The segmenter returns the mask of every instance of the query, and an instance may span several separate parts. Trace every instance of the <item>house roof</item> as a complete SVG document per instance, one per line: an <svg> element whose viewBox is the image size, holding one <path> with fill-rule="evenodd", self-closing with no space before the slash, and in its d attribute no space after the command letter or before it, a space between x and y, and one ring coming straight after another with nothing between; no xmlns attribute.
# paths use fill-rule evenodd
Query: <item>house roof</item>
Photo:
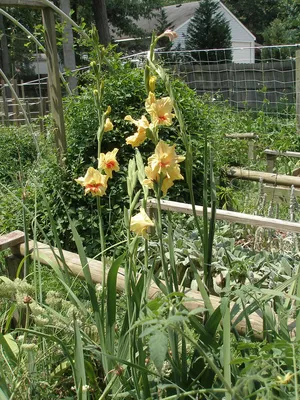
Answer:
<svg viewBox="0 0 300 400"><path fill-rule="evenodd" d="M190 20L193 16L195 12L199 5L199 1L195 1L187 3L179 4L168 6L163 7L166 13L169 22L175 31ZM153 17L149 19L141 18L136 21L137 26L147 33L150 34L156 29L157 21L157 17ZM253 38L255 41L255 36L237 19L223 3L219 2L221 7L229 13L235 21L243 27ZM124 39L129 37L127 36L120 37L117 39Z"/></svg>

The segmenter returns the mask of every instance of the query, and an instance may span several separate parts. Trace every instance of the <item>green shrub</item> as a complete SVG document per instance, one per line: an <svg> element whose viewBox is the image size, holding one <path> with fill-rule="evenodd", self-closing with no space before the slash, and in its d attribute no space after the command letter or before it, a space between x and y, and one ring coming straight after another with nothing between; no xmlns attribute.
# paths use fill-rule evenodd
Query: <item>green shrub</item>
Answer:
<svg viewBox="0 0 300 400"><path fill-rule="evenodd" d="M32 135L26 127L2 127L0 130L0 182L10 182L13 180L19 180L19 175L21 171L26 171L26 169L32 165L37 156L36 147Z"/></svg>

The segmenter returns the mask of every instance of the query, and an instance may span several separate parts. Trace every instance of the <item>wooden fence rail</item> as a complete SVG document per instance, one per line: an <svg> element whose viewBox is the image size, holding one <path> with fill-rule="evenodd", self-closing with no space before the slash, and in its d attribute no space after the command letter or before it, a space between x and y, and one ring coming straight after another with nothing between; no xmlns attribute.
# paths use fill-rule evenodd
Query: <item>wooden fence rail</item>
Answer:
<svg viewBox="0 0 300 400"><path fill-rule="evenodd" d="M18 98L25 111L30 122L40 122L40 129L43 133L44 129L44 124L43 119L45 115L49 113L49 101L47 97L37 98ZM18 126L26 123L25 117L20 107L18 102L13 97L8 99L0 99L0 117L3 125L7 126L13 124Z"/></svg>
<svg viewBox="0 0 300 400"><path fill-rule="evenodd" d="M243 213L235 212L226 210L216 209L216 220L222 220L227 221L233 223L237 223L245 225L258 226L271 229L277 230L281 230L296 233L300 233L300 223L292 222L279 219L265 217ZM161 200L161 209L163 210L187 214L191 214L193 213L191 204L180 203L178 202ZM151 215L152 210L157 208L157 199L150 199L147 202L147 206ZM198 216L203 216L203 206L196 206L196 212ZM211 217L211 210L212 209L208 208L208 216Z"/></svg>
<svg viewBox="0 0 300 400"><path fill-rule="evenodd" d="M24 234L20 231L15 231L9 234L0 236L0 251L9 248L14 255L7 257L7 266L15 271L22 257L28 257L50 267L56 267L63 268L63 264L58 249L49 246L39 242L30 241L28 245L29 253L28 255L24 241ZM216 214L217 219L232 222L283 230L300 233L300 224L292 222L240 213L217 209ZM77 254L64 250L63 254L65 262L71 274L83 279L84 278L83 269L88 267L91 273L92 279L95 283L102 283L102 273L103 269L101 261L88 258L88 265L82 266L79 256ZM185 293L184 305L188 310L192 310L205 307L204 301L198 291L187 289ZM161 203L161 209L179 213L192 214L192 206L188 204L162 200ZM248 316L253 332L258 339L263 339L263 321L258 312ZM243 318L237 322L238 315L232 319L232 326L242 335L248 331L247 319ZM124 291L125 283L125 273L124 269L120 268L117 277L117 291ZM149 299L161 294L160 290L156 284L152 283L149 288L148 295ZM153 199L149 199L147 203L147 207L150 212L157 208L157 200ZM210 298L213 308L216 309L220 304L221 298L211 295ZM289 319L289 330L293 335L296 321ZM203 215L203 207L196 205L196 212L199 216ZM237 303L232 303L231 308L237 305ZM209 217L212 211L208 209ZM239 314L241 315L242 311L241 308Z"/></svg>
<svg viewBox="0 0 300 400"><path fill-rule="evenodd" d="M39 242L30 241L28 246L29 250L29 254L26 253L26 247L24 241L24 233L20 231L15 231L5 235L0 236L0 251L10 248L14 255L7 257L7 266L10 276L13 278L12 274L17 270L18 265L17 261L21 262L22 258L30 256L31 259L39 262L44 265L56 268L63 268L63 266L58 249ZM64 250L63 253L65 263L71 274L79 278L84 279L83 268L89 267L92 279L96 283L102 283L102 262L94 259L88 258L88 266L82 266L79 256L77 254ZM199 308L205 308L204 302L199 292L191 289L184 290L185 297L184 300L184 306L190 311ZM254 334L259 339L263 339L263 321L259 314L253 313L249 317ZM232 319L232 326L243 336L248 330L247 322L244 318L240 321L236 322L238 315ZM125 287L125 269L119 268L116 285L117 291L122 292ZM156 284L152 282L148 291L148 298L151 299L161 294L160 290ZM213 308L216 309L220 304L221 299L219 297L210 295L210 300ZM290 330L294 330L294 321L290 321ZM232 303L231 308L237 304Z"/></svg>

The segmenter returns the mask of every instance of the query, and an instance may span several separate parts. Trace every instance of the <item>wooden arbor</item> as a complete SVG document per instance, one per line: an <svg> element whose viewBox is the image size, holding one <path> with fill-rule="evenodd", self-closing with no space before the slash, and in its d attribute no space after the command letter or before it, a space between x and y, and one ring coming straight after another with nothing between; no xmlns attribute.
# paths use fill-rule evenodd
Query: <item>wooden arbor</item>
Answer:
<svg viewBox="0 0 300 400"><path fill-rule="evenodd" d="M54 13L53 9L47 5L47 2L40 0L0 0L0 7L21 7L38 8L42 10L43 23L45 31L45 42L47 62L48 72L49 94L51 107L55 128L55 140L60 162L63 163L63 157L66 152L67 148L64 121L62 98L59 73L58 62Z"/></svg>

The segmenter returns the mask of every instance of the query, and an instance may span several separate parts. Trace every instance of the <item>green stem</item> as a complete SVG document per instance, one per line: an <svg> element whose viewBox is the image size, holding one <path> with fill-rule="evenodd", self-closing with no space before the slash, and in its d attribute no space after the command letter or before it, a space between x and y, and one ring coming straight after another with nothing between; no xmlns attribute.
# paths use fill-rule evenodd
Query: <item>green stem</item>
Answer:
<svg viewBox="0 0 300 400"><path fill-rule="evenodd" d="M295 400L299 400L298 382L298 379L297 362L294 342L292 345L293 355L293 359L294 377L295 381L294 385L295 389Z"/></svg>
<svg viewBox="0 0 300 400"><path fill-rule="evenodd" d="M298 301L297 300L296 309L296 342L299 342L300 340L300 302ZM300 268L298 268L297 286L297 297L300 298Z"/></svg>
<svg viewBox="0 0 300 400"><path fill-rule="evenodd" d="M101 198L97 197L98 222L99 227L100 245L101 254L102 268L102 292L101 311L103 317L104 315L105 294L106 292L106 270L105 249L105 239L103 225L102 211L101 202Z"/></svg>
<svg viewBox="0 0 300 400"><path fill-rule="evenodd" d="M168 293L172 293L173 292L172 283L170 279L169 280L168 267L167 262L165 256L163 244L163 235L162 220L161 199L161 192L160 183L156 191L157 203L157 216L158 218L156 228L157 226L157 234L159 239L160 255L163 268L164 278L168 292Z"/></svg>
<svg viewBox="0 0 300 400"><path fill-rule="evenodd" d="M228 296L227 298L223 300L227 301L226 308L223 319L223 354L224 376L224 380L231 386L231 348L230 337L231 327L230 304L230 300ZM226 286L227 290L230 290L230 273L228 272L226 279ZM232 395L228 390L225 395L225 400L232 400Z"/></svg>

